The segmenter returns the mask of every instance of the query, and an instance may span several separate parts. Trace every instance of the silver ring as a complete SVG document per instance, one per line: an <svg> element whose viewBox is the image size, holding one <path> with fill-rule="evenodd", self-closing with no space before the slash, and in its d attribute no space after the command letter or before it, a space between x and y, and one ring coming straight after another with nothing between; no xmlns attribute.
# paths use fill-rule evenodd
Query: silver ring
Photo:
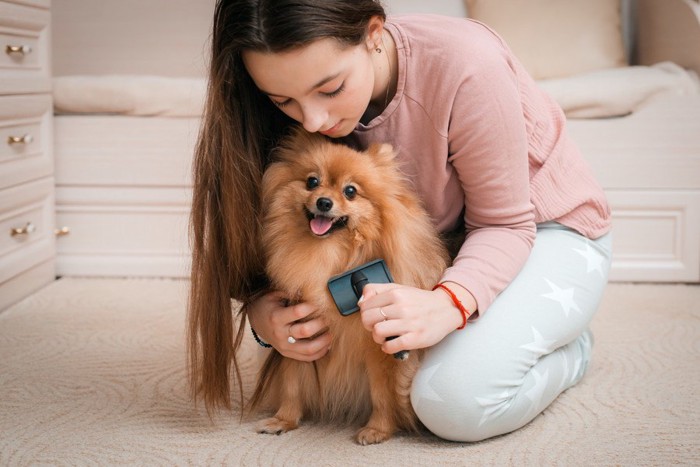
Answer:
<svg viewBox="0 0 700 467"><path fill-rule="evenodd" d="M384 321L388 320L388 318L386 314L384 312L382 308L383 307L379 307L379 311L382 316L383 316L384 320Z"/></svg>

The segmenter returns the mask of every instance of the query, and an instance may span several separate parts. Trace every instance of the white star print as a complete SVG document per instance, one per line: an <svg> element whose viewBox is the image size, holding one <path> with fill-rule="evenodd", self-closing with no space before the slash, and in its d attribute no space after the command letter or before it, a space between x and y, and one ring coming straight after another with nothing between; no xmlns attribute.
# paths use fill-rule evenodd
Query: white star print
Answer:
<svg viewBox="0 0 700 467"><path fill-rule="evenodd" d="M574 361L574 369L570 384L573 384L576 380L581 378L583 373L587 367L591 349L593 342L592 343L593 338L591 332L586 330L576 342L578 346L583 346L583 351L577 354Z"/></svg>
<svg viewBox="0 0 700 467"><path fill-rule="evenodd" d="M597 271L602 277L604 275L602 265L605 258L592 249L589 243L586 243L586 250L573 249L578 253L584 258L586 259L587 265L587 274L593 271Z"/></svg>
<svg viewBox="0 0 700 467"><path fill-rule="evenodd" d="M562 365L563 369L562 376L562 380L560 384L560 387L562 390L568 388L569 384L570 384L569 380L571 379L571 374L569 370L569 360L566 352L561 351L560 354L562 358Z"/></svg>
<svg viewBox="0 0 700 467"><path fill-rule="evenodd" d="M419 387L423 388L420 401L413 400L415 392L411 391L411 399L412 405L416 406L416 402L420 402L423 400L428 400L441 402L445 401L434 390L430 382L430 381L441 365L441 363L437 363L423 369L417 373L413 383Z"/></svg>
<svg viewBox="0 0 700 467"><path fill-rule="evenodd" d="M570 360L567 352L562 352L563 366L562 380L560 386L562 390L571 387L573 383L576 379L580 372L583 362L582 358L573 358L573 366L570 370L569 364Z"/></svg>
<svg viewBox="0 0 700 467"><path fill-rule="evenodd" d="M512 399L508 390L504 390L502 393L497 395L493 398L485 398L475 397L475 399L484 409L479 425L481 426L490 418L495 414L502 412L508 409Z"/></svg>
<svg viewBox="0 0 700 467"><path fill-rule="evenodd" d="M534 380L534 384L532 388L524 394L532 402L531 406L524 416L522 420L530 419L534 413L539 413L542 399L548 384L549 376L548 369L542 376L536 371L532 369L532 373Z"/></svg>
<svg viewBox="0 0 700 467"><path fill-rule="evenodd" d="M571 379L569 382L569 386L574 382L582 370L583 360L582 358L576 358L575 357L573 370L571 374Z"/></svg>
<svg viewBox="0 0 700 467"><path fill-rule="evenodd" d="M562 289L547 279L544 279L552 290L552 293L542 294L543 297L559 302L567 318L569 315L572 309L580 313L580 309L573 299L574 292L574 288Z"/></svg>
<svg viewBox="0 0 700 467"><path fill-rule="evenodd" d="M533 364L543 355L551 353L551 345L556 342L553 340L547 340L543 339L542 335L533 327L531 327L534 337L534 341L530 343L520 346L520 348L533 352Z"/></svg>

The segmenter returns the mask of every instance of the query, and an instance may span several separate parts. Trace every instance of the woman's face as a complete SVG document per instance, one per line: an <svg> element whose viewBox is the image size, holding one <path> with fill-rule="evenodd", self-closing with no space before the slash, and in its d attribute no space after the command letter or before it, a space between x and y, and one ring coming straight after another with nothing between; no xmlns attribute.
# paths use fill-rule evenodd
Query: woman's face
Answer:
<svg viewBox="0 0 700 467"><path fill-rule="evenodd" d="M355 46L343 46L333 38L323 38L299 49L278 53L266 53L249 51L243 52L243 60L247 70L260 91L267 95L285 114L302 124L308 132L318 132L334 138L345 136L352 132L366 110L371 99L375 99L381 93L376 89L375 74L372 55L373 48L370 40Z"/></svg>

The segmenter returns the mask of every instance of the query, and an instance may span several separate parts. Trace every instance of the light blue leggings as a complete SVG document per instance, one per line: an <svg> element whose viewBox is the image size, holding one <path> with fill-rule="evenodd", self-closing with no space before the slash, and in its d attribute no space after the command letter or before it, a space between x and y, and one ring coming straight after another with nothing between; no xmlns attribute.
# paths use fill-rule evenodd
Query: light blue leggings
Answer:
<svg viewBox="0 0 700 467"><path fill-rule="evenodd" d="M453 332L426 353L423 363L413 382L411 402L419 418L427 428L439 437L456 441L477 441L513 431L527 424L545 409L560 393L576 384L583 376L589 363L593 342L588 326L599 304L607 281L611 254L611 234L592 241L557 223L539 224L534 247L524 267L514 280L496 299L484 314L461 330Z"/></svg>

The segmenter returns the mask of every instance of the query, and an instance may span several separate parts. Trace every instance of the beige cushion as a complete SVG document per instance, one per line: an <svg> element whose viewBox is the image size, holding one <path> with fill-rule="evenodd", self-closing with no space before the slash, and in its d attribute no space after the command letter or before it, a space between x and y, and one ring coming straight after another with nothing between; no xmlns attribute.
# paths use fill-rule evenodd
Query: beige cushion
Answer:
<svg viewBox="0 0 700 467"><path fill-rule="evenodd" d="M544 79L571 76L579 73L626 65L624 46L622 33L620 0L465 0L469 17L485 23L502 36L516 55L535 79Z"/></svg>

